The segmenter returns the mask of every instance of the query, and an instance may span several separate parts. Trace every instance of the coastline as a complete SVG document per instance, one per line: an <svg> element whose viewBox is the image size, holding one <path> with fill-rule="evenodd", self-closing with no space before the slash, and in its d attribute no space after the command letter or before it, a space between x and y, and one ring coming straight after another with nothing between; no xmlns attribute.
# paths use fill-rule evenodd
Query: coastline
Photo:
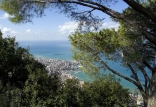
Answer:
<svg viewBox="0 0 156 107"><path fill-rule="evenodd" d="M77 79L81 81L92 81L94 80L90 77L88 77L90 76L85 74L78 68L81 66L79 62L73 60L69 60L55 59L42 57L38 58L40 57L36 57L35 60L36 60L43 64L44 66L45 64L46 70L47 70L49 75L53 73L59 73L60 76L62 81L63 81L68 78L73 78ZM136 88L133 84L129 83L129 82L122 79L121 78L120 84L124 86L122 87L128 88L130 91L131 92L133 93ZM105 72L108 73L110 72Z"/></svg>
<svg viewBox="0 0 156 107"><path fill-rule="evenodd" d="M42 58L60 60L64 60L73 61L72 57L73 55L71 51L71 46L69 42L69 41L60 42L58 41L22 41L20 42L19 42L21 46L27 48L29 45L30 49L30 53L32 53L35 58ZM77 70L80 72L68 72L71 76L76 77L80 80L85 81L93 81L94 79L89 76L79 69ZM126 68L122 67L119 63L111 62L107 61L110 67L112 67L112 69L116 69L118 71L122 74L126 76L128 76L130 75ZM128 88L129 88L132 93L133 93L136 88L133 84L125 80L120 78L121 77L116 76L116 77L121 79L120 83L123 87ZM102 72L107 74L108 73L112 73L110 72L106 70L107 71ZM142 76L139 75L140 78L142 78Z"/></svg>
<svg viewBox="0 0 156 107"><path fill-rule="evenodd" d="M73 78L78 79L77 77L70 74L72 72L76 73L75 74L79 72L82 72L78 70L80 65L80 63L76 61L68 60L51 59L49 58L35 58L35 60L36 60L44 65L45 65L46 70L48 71L48 75L55 74L53 73L58 73L60 76L62 81L63 81L68 78L71 78L69 79Z"/></svg>

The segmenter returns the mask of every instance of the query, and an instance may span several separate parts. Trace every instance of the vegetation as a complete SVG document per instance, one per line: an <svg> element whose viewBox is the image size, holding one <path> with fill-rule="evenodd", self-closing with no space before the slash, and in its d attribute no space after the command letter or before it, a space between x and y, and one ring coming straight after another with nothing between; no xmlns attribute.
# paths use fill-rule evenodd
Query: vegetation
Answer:
<svg viewBox="0 0 156 107"><path fill-rule="evenodd" d="M123 21L118 19L114 19L115 21L120 23L120 25L117 31L114 29L104 29L98 32L82 33L76 33L71 36L70 37L71 44L73 45L73 51L74 55L73 58L81 62L82 67L83 66L82 70L87 72L90 71L89 73L94 74L99 70L103 69L104 70L108 70L126 80L132 83L137 86L141 93L144 99L144 103L146 107L148 103L152 103L153 102L148 102L151 96L155 97L155 79L156 81L155 74L155 57L154 57L156 50L155 45L149 41L136 29L134 31L133 26L129 26L128 24ZM155 38L155 23L154 23L150 20L144 16L133 10L133 9L129 7L123 11L123 15L127 16L132 19L131 20L139 25L150 33L152 38ZM131 75L127 76L126 76L122 74L118 71L113 69L107 64L107 60L109 60L115 62L121 63L122 66L128 68ZM151 5L147 4L143 4L149 9ZM140 73L141 74L145 77L139 78ZM154 99L153 103L155 103L156 102Z"/></svg>
<svg viewBox="0 0 156 107"><path fill-rule="evenodd" d="M72 79L67 79L64 83L62 90L59 90L60 95L58 100L59 100L60 107L128 107L130 102L129 97L129 90L121 86L115 77L116 76L109 75L104 77L99 77L94 81L90 83L91 82L84 82L84 84L80 84L78 80Z"/></svg>
<svg viewBox="0 0 156 107"><path fill-rule="evenodd" d="M100 106L109 107L125 107L129 105L129 99L128 95L129 96L127 92L128 92L128 89L124 89L115 78L114 76L110 75L108 75L108 77L99 78L94 81L92 82L94 83L85 83L83 87L84 92L83 93L83 97L84 99L83 104L85 104L81 107L89 106L87 107L102 107Z"/></svg>
<svg viewBox="0 0 156 107"><path fill-rule="evenodd" d="M78 29L82 31L85 26L85 31L89 31L92 27L96 30L99 28L103 21L100 17L94 15L94 11L99 11L108 15L115 21L120 23L120 28L119 26L118 32L112 29L108 29L102 30L96 33L76 33L70 38L72 43L76 49L75 51L79 52L75 56L76 59L82 61L81 64L83 64L84 69L92 69L92 71L98 70L99 66L105 68L124 79L132 83L138 87L144 99L145 106L152 107L156 104L156 57L155 53L156 49L156 40L155 36L156 28L155 30L156 18L156 13L155 8L156 4L156 0L123 0L122 2L126 3L129 7L120 13L115 10L111 9L110 5L115 3L120 0L74 0L70 1L70 0L41 1L9 0L1 0L0 8L8 13L14 17L9 18L12 22L19 23L31 22L34 16L40 17L44 15L44 10L50 8L56 8L62 13L63 13L72 19L79 22ZM103 55L106 59L119 62L129 69L132 74L127 77L121 74L117 71L112 69L106 64L104 59L102 59ZM141 83L138 77L138 73L141 73L144 77L144 84ZM87 7L86 10L81 10L80 7L82 6ZM85 62L88 61L88 63Z"/></svg>
<svg viewBox="0 0 156 107"><path fill-rule="evenodd" d="M1 60L0 63L0 71L1 75L0 80L0 107L85 107L99 107L103 106L108 107L115 107L120 106L126 107L129 103L129 90L121 86L115 77L110 75L103 78L98 79L92 83L86 82L84 84L80 84L79 80L73 79L68 79L64 82L60 81L58 74L48 75L48 74L43 65L34 60L33 56L29 53L28 49L26 49L19 47L17 42L15 42L15 38L9 38L11 37L3 38L1 33L0 33L0 56Z"/></svg>
<svg viewBox="0 0 156 107"><path fill-rule="evenodd" d="M48 76L47 72L44 67L45 66L41 64L34 60L33 56L29 53L28 49L25 49L21 47L19 47L17 42L15 42L15 38L9 38L11 37L4 38L2 37L2 33L0 33L0 84L0 99L1 97L0 103L0 107L18 107L25 106L29 107L47 106L53 103L54 97L60 81L56 74L52 76Z"/></svg>

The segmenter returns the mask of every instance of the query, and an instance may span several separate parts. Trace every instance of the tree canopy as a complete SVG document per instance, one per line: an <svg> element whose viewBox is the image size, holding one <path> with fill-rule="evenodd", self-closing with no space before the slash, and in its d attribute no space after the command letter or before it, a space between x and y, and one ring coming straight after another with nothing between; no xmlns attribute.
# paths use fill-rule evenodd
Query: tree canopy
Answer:
<svg viewBox="0 0 156 107"><path fill-rule="evenodd" d="M0 78L1 82L5 87L8 83L11 84L13 86L19 87L23 87L24 82L27 80L28 76L29 73L27 69L30 63L31 58L32 60L32 56L33 55L29 54L28 49L25 49L21 47L19 47L17 42L15 42L15 38L9 38L11 37L5 38L2 37L2 33L0 33L0 63L1 61L0 68Z"/></svg>
<svg viewBox="0 0 156 107"><path fill-rule="evenodd" d="M77 33L73 34L69 37L72 45L73 45L73 51L74 55L73 58L79 61L83 67L82 66L83 71L85 71L91 73L95 73L100 70L102 69L106 70L106 69L132 83L137 86L144 98L145 104L145 106L150 95L154 95L155 91L153 90L155 86L155 56L156 48L154 44L149 41L138 30L133 28L123 21L118 19L114 20L120 23L120 25L117 31L114 29L104 29L98 32L81 33ZM152 22L144 16L133 10L133 9L129 7L123 11L123 15L128 16L132 20L146 30L148 29L148 33L149 31L152 37L152 34L154 36L151 38L155 38L155 23ZM113 69L107 64L107 60L109 60L120 63L125 67L128 68L131 73L131 75L130 76L126 76L122 74L118 71ZM144 76L143 81L144 79L144 83L140 81L139 74L140 73Z"/></svg>
<svg viewBox="0 0 156 107"><path fill-rule="evenodd" d="M33 55L30 54L28 49L23 48L18 45L18 42L15 42L15 38L8 37L4 38L3 39L2 34L0 31L0 106L3 107L16 107L27 106L31 107L34 106L36 107L42 105L46 105L51 104L54 99L54 92L56 95L56 91L59 86L60 81L56 74L51 75L53 76L48 76L48 72L45 70L45 66L38 62L34 59Z"/></svg>
<svg viewBox="0 0 156 107"><path fill-rule="evenodd" d="M130 106L129 94L129 90L120 85L116 78L112 75L107 75L109 76L102 77L98 77L95 81L91 82L85 82L82 84L80 84L78 80L74 79L68 79L64 82L63 86L59 92L58 100L59 104L56 106L70 107L68 106L75 107L102 107L100 106L109 107L126 107Z"/></svg>
<svg viewBox="0 0 156 107"><path fill-rule="evenodd" d="M118 0L88 0L90 1L84 0L80 0L66 1L62 0L48 1L43 1L41 0L35 1L16 0L17 1L11 0L1 0L0 4L0 8L8 13L14 17L10 17L10 21L17 23L20 23L31 22L33 17L40 17L44 15L44 11L47 9L52 9L57 8L60 13L64 13L65 15L78 22L79 22L79 29L83 29L82 28L84 25L89 31L91 27L98 29L101 24L102 26L103 18L102 19L99 17L94 15L93 11L97 10L102 12L106 14L115 19L117 19L124 22L125 23L134 30L136 30L141 34L150 42L155 45L156 45L156 41L154 35L149 32L148 29L145 29L137 23L130 18L129 15L127 15L120 13L115 10L111 9L109 6L118 2ZM156 16L155 5L156 1L154 0L122 0L130 7L139 14L143 16L147 19L152 23L156 23ZM82 6L89 7L85 10L82 10L77 6Z"/></svg>
<svg viewBox="0 0 156 107"><path fill-rule="evenodd" d="M115 74L131 82L136 85L139 89L144 98L145 105L146 107L147 102L149 107L151 106L154 107L156 100L156 63L155 59L156 41L155 35L156 15L156 10L155 8L156 4L156 0L123 0L122 2L126 3L129 7L122 12L117 11L112 9L110 5L118 2L120 0L76 0L70 1L66 0L44 1L40 0L36 1L15 0L0 0L0 8L8 13L14 17L9 18L12 22L19 23L31 22L33 17L40 17L44 15L44 10L49 8L53 9L56 8L60 13L64 13L65 15L80 23L78 27L80 31L84 26L89 32L92 27L96 30L99 28L103 21L100 17L94 15L94 11L100 11L110 16L112 19L121 24L117 32L113 29L105 29L98 32L83 33L79 33L73 34L73 37L70 37L70 39L75 48L75 58L80 61L84 68L89 70L96 71L100 68L104 68L109 70ZM114 61L120 62L131 71L132 75L130 77L126 77L118 72L112 69L106 64L102 56L105 56L105 58ZM143 74L145 80L143 85L140 81L137 74L139 71ZM89 7L85 10L80 10L79 6Z"/></svg>

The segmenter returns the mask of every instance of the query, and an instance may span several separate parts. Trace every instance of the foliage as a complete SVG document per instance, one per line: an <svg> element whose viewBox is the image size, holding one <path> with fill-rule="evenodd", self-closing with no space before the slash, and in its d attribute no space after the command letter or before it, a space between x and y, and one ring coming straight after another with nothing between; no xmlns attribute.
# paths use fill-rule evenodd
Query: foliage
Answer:
<svg viewBox="0 0 156 107"><path fill-rule="evenodd" d="M57 105L57 106L64 107L81 107L80 103L82 103L78 100L80 100L80 95L81 97L80 91L81 93L81 88L79 82L79 80L73 79L66 79L68 80L64 81L60 90L58 90Z"/></svg>
<svg viewBox="0 0 156 107"><path fill-rule="evenodd" d="M0 68L0 80L4 87L5 85L6 87L7 83L8 83L12 85L12 86L21 87L19 88L23 87L24 82L26 81L28 77L26 76L29 74L27 70L27 66L28 66L30 62L29 58L30 60L32 57L28 52L28 50L23 48L19 47L17 42L15 42L15 38L2 38L2 33L0 36L0 63L1 61Z"/></svg>
<svg viewBox="0 0 156 107"><path fill-rule="evenodd" d="M60 94L58 99L59 105L56 106L71 107L102 107L100 106L109 107L124 107L128 106L129 102L129 90L121 86L115 77L111 75L103 77L102 77L101 77L92 82L84 82L84 84L80 84L78 80L72 79L67 79L64 83L62 87L59 91Z"/></svg>
<svg viewBox="0 0 156 107"><path fill-rule="evenodd" d="M93 73L93 74L100 70L99 68L103 67L101 63L97 58L97 55L102 56L105 56L106 59L113 59L114 56L112 55L116 47L119 47L119 42L116 40L118 40L116 36L118 36L115 34L117 34L115 30L113 29L105 29L98 32L93 32L81 34L80 33L76 33L69 37L72 45L73 45L73 49L72 50L74 54L73 58L81 63L83 71L90 72L88 73ZM120 56L116 56L115 58L120 58ZM103 57L99 57L101 58ZM104 61L104 57L103 58Z"/></svg>
<svg viewBox="0 0 156 107"><path fill-rule="evenodd" d="M7 107L5 106L14 107L29 106L31 107L36 106L34 107L41 106L47 106L47 107L53 103L53 100L56 93L57 88L58 90L60 80L59 79L57 74L52 75L48 75L47 71L45 69L44 65L41 64L35 60L34 60L33 56L29 53L28 49L25 49L21 47L19 47L17 42L15 42L15 38L9 38L11 37L4 38L3 39L2 34L1 32L0 39L0 89L0 99L1 97L0 106L3 107Z"/></svg>
<svg viewBox="0 0 156 107"><path fill-rule="evenodd" d="M69 1L63 0L47 1L43 1L37 0L37 1L13 0L1 0L0 3L0 8L10 14L12 17L8 18L11 19L9 20L15 23L21 23L32 22L32 19L35 17L41 17L45 15L44 12L46 9L54 10L60 13L64 13L66 16L71 18L80 23L78 29L82 30L83 27L87 28L87 30L90 30L90 28L95 28L96 31L102 24L103 19L104 20L103 16L102 18L94 14L95 12L93 11L99 11L104 13L110 16L111 17L116 18L125 22L129 24L128 25L133 27L133 29L135 29L139 30L139 32L145 33L142 28L138 28L140 27L135 23L133 23L129 17L123 15L115 10L111 9L112 5L114 5L119 2L119 0L88 0L90 1L78 0ZM137 11L155 23L156 21L155 8L148 8L145 6L149 5L153 7L155 6L155 0L122 0L124 1L120 1L125 3L131 7L133 8L133 10ZM82 10L80 7L83 7L88 7ZM146 36L147 38L147 35L143 35Z"/></svg>
<svg viewBox="0 0 156 107"><path fill-rule="evenodd" d="M24 86L23 91L25 96L24 100L25 104L23 105L29 105L31 107L51 107L55 101L55 96L57 95L56 92L58 90L59 86L59 82L60 82L58 77L57 76L57 75L48 76L46 72L44 72L46 71L39 68L41 67L36 67L39 65L32 66L35 67L35 70L31 71L31 75L30 73L28 80L25 83L25 88Z"/></svg>
<svg viewBox="0 0 156 107"><path fill-rule="evenodd" d="M101 30L98 32L80 33L76 33L69 37L72 45L73 45L73 51L74 55L73 58L79 61L80 61L83 70L87 72L88 71L93 74L97 72L102 69L106 69L132 83L137 86L144 98L145 107L147 103L148 96L155 92L152 88L153 87L154 89L155 77L155 45L141 32L137 30L139 29L134 29L134 26L129 26L129 23L126 22L115 17L115 21L120 23L120 25L117 31L114 29L105 29ZM149 19L133 9L129 7L123 11L123 15L130 18L133 23L137 26L138 25L143 29L148 32L154 41L155 37L155 23L153 22ZM131 75L127 76L121 74L120 71L114 70L107 64L107 60L108 60L120 63L125 67L128 68L131 73ZM139 76L138 76L140 72L144 76L143 80L145 80L141 83ZM146 3L145 2L146 8L152 8L153 5L150 5Z"/></svg>
<svg viewBox="0 0 156 107"><path fill-rule="evenodd" d="M24 86L25 82L28 78L29 73L27 69L30 64L30 63L32 59L32 55L30 53L29 55L28 49L25 49L21 47L19 47L17 42L15 42L15 38L9 38L11 37L4 38L3 39L2 34L0 31L0 92L2 100L1 105L6 106L16 106L20 103L17 101L21 101L18 99L21 99L22 95L22 90L21 90Z"/></svg>
<svg viewBox="0 0 156 107"><path fill-rule="evenodd" d="M129 102L129 97L128 93L129 93L128 89L122 87L119 83L114 76L110 75L103 77L101 77L99 78L94 81L92 82L94 83L88 83L88 82L83 85L83 92L84 90L82 97L83 95L83 105L84 103L83 107L85 106L92 107L102 107L100 106L109 107L123 107L128 106Z"/></svg>
<svg viewBox="0 0 156 107"><path fill-rule="evenodd" d="M122 87L116 79L112 76L104 77L105 78L100 78L92 83L87 82L83 84L78 81L80 80L74 79L68 79L63 82L61 82L58 74L49 75L42 64L34 60L33 56L29 52L28 50L18 46L18 42L15 42L15 38L6 37L8 38L3 38L1 33L1 40L0 38L1 48L0 46L1 54L0 53L1 61L0 65L1 67L0 73L2 74L0 79L0 106L3 107L52 107L50 106L57 107L96 107L105 106L110 107L119 105L124 106L128 105L128 90Z"/></svg>
<svg viewBox="0 0 156 107"><path fill-rule="evenodd" d="M126 3L129 7L121 13L116 11L112 9L110 5L116 3L120 0L91 0L87 1L83 0L63 1L65 0L47 1L34 1L16 0L18 1L10 0L1 0L0 8L8 13L14 17L9 18L13 22L18 23L27 22L31 22L33 17L35 16L39 17L44 15L44 10L50 8L52 9L57 8L61 14L63 13L72 19L79 22L79 28L82 32L83 25L89 32L93 27L96 31L102 24L103 18L94 15L94 11L100 11L110 16L116 21L120 23L120 26L117 32L113 29L108 29L102 30L96 33L87 33L81 34L77 33L73 35L70 39L75 48L74 50L75 54L74 58L80 61L83 66L83 70L89 72L95 73L102 68L107 69L117 75L131 82L138 87L140 91L144 98L144 102L146 107L147 100L153 101L152 98L156 102L156 69L155 58L156 42L155 33L156 13L155 8L156 4L156 0L123 0L122 2ZM105 58L109 60L118 62L129 69L132 74L127 77L121 74L117 71L110 68L107 64ZM142 84L138 76L138 72L144 76L144 83ZM86 6L85 10L81 10L78 6Z"/></svg>

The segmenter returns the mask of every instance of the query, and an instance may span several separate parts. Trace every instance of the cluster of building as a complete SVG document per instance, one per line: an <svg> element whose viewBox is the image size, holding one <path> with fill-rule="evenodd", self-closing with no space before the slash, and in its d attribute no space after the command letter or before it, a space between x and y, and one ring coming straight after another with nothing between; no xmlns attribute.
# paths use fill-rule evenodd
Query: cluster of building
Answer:
<svg viewBox="0 0 156 107"><path fill-rule="evenodd" d="M80 63L76 61L64 60L51 59L43 58L36 58L36 60L44 65L45 65L46 69L47 70L49 75L56 73L58 73L60 76L62 80L64 80L68 78L77 78L73 76L69 73L72 72L78 73L79 71L79 69L78 69L80 65Z"/></svg>
<svg viewBox="0 0 156 107"><path fill-rule="evenodd" d="M141 95L129 94L131 100L131 104L129 104L133 106L144 107L143 97Z"/></svg>

